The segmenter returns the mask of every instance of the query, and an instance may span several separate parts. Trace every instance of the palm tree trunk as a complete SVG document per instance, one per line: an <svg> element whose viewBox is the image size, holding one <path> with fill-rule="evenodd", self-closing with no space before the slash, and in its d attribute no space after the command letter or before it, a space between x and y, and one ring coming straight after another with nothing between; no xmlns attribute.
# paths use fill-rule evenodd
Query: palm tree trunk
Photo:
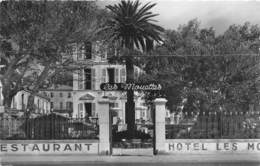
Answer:
<svg viewBox="0 0 260 166"><path fill-rule="evenodd" d="M134 92L133 90L129 90L128 92L127 90L127 101L125 109L126 111L125 117L127 125L127 129L129 133L130 139L133 138L134 138L135 132L135 109L134 96ZM131 56L127 56L126 61L126 72L127 76L126 81L128 83L133 83L134 79L134 69L133 60Z"/></svg>

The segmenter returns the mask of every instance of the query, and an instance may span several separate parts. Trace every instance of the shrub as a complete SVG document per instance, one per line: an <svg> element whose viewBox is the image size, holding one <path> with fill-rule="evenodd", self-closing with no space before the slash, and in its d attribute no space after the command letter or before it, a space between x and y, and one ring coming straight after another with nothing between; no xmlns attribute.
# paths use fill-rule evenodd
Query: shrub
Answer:
<svg viewBox="0 0 260 166"><path fill-rule="evenodd" d="M113 137L113 141L118 142L116 141L121 141L123 139L128 139L130 138L130 134L129 131L125 130L127 131L115 132L113 132L112 137ZM151 139L151 136L148 134L138 130L136 130L135 133L134 139L140 139L142 140Z"/></svg>

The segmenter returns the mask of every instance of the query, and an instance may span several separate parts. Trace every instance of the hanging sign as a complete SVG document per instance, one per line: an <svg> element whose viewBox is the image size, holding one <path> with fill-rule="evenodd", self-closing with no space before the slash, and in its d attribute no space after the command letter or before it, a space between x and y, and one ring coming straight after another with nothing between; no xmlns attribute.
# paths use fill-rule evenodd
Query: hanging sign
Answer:
<svg viewBox="0 0 260 166"><path fill-rule="evenodd" d="M162 89L162 88L161 84L152 83L148 84L132 83L102 83L100 86L101 90L108 91L126 91L130 90L137 91L157 91Z"/></svg>

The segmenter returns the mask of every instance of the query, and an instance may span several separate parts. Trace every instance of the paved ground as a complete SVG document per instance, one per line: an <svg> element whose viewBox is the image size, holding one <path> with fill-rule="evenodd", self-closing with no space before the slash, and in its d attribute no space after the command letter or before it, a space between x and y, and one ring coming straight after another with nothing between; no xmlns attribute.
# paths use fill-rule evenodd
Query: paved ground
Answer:
<svg viewBox="0 0 260 166"><path fill-rule="evenodd" d="M147 166L151 165L154 166L158 165L167 166L260 166L260 155L221 155L175 155L145 156L87 156L83 155L71 156L67 155L59 156L6 156L1 156L1 162L0 166L24 166L28 165L43 166L48 165L79 166L93 166L99 165L103 166L106 165L111 166L115 165L117 166L121 165L128 166Z"/></svg>
<svg viewBox="0 0 260 166"><path fill-rule="evenodd" d="M98 166L96 165L105 166L123 166L121 165L128 166L259 166L260 164L260 163L245 163L247 162L233 163L228 162L226 163L222 163L216 162L218 163L162 163L164 164L158 163L119 163L77 163L79 164L75 163L66 164L62 163L50 164L39 164L32 163L34 164L12 164L2 165L5 166L28 166L32 165L37 166L74 166Z"/></svg>

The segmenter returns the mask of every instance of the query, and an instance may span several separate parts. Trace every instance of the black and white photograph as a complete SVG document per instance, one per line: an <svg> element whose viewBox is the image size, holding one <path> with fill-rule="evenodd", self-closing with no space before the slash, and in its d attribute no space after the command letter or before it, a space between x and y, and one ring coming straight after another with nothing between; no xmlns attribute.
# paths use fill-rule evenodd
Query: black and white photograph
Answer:
<svg viewBox="0 0 260 166"><path fill-rule="evenodd" d="M89 0L0 0L0 166L140 166L260 166L260 1L255 0Z"/></svg>

